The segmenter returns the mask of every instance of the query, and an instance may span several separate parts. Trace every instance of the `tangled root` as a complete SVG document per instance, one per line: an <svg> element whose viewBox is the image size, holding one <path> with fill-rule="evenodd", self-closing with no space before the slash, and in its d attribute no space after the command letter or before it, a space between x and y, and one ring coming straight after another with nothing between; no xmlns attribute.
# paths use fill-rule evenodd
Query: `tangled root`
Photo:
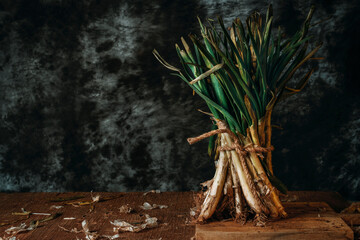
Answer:
<svg viewBox="0 0 360 240"><path fill-rule="evenodd" d="M258 227L265 227L266 223L268 219L266 215L262 213L258 214L256 214L253 221L254 221L254 225Z"/></svg>

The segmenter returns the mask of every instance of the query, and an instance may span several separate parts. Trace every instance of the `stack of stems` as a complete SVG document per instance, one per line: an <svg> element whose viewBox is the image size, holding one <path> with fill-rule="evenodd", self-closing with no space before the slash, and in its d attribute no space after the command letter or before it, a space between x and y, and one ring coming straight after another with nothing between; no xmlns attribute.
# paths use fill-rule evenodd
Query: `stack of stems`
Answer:
<svg viewBox="0 0 360 240"><path fill-rule="evenodd" d="M311 69L292 87L288 86L290 80L298 69L311 59L321 46L321 42L312 49L308 51L310 37L307 36L310 25L310 21L314 12L314 7L311 8L301 28L290 38L286 38L279 27L276 34L272 34L273 16L271 4L265 16L255 11L248 17L244 26L239 18L235 19L229 29L225 28L222 18L218 17L218 29L210 20L207 27L199 20L201 31L201 38L191 34L189 36L193 46L192 50L185 39L181 38L183 50L176 44L176 50L182 66L182 70L169 64L154 49L153 54L165 67L175 72L174 74L183 80L205 101L211 112L214 130L196 138L187 139L190 144L210 136L208 151L209 155L217 162L216 171L214 177L207 185L208 189L203 193L203 202L197 218L198 222L203 222L212 217L216 212L220 213L226 209L237 219L245 219L250 211L259 217L286 217L287 215L279 199L279 191L286 194L286 187L274 176L272 162L272 150L271 137L272 133L271 118L273 110L278 102L301 91L308 81L315 69Z"/></svg>

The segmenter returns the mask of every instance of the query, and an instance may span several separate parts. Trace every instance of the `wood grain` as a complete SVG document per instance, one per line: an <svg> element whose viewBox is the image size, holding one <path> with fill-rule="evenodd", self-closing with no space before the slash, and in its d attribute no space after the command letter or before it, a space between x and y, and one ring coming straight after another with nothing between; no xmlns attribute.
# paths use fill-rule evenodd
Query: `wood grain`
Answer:
<svg viewBox="0 0 360 240"><path fill-rule="evenodd" d="M305 240L309 239L314 240L330 239L349 240L353 240L353 233L351 229L340 217L336 215L335 211L331 209L329 205L323 202L289 202L284 204L284 206L289 215L288 219L283 219L268 222L265 227L260 228L249 222L244 225L239 224L231 221L227 222L215 222L203 225L196 225L196 240L219 240L223 239L232 240L252 239L263 240L273 239L294 240Z"/></svg>
<svg viewBox="0 0 360 240"><path fill-rule="evenodd" d="M179 240L190 239L194 234L194 227L186 223L189 218L189 210L193 200L191 192L167 192L156 194L151 192L145 196L141 193L94 193L93 195L99 194L103 197L114 197L114 199L96 203L93 212L89 211L90 207L89 205L77 207L66 205L60 209L49 209L53 205L61 205L61 202L50 202L51 199L82 195L87 198L71 201L79 201L90 200L90 193L14 193L10 194L0 193L0 223L18 220L16 223L6 226L0 227L0 237L5 236L4 230L12 226L17 226L24 222L27 224L33 220L44 218L44 216L37 216L33 215L28 219L23 216L15 216L10 213L15 212L20 212L22 207L29 211L50 213L61 212L62 216L54 220L42 223L38 228L32 231L18 234L16 239L21 240L70 240L78 238L85 239L85 235L82 233L75 234L64 231L59 226L69 229L77 228L79 231L81 228L81 222L86 219L88 221L90 230L95 231L102 235L114 235L113 227L109 222L117 219L121 219L133 223L144 221L145 217L144 214L148 214L152 217L158 217L159 227L151 229L147 229L138 233L120 233L120 239L132 239L136 240L153 239L170 239ZM142 210L140 207L145 201L151 204L159 204L168 205L167 209ZM128 214L119 212L119 208L126 204L135 209L135 213ZM75 220L63 220L67 217L75 217Z"/></svg>
<svg viewBox="0 0 360 240"><path fill-rule="evenodd" d="M17 235L17 240L63 240L86 239L83 233L78 234L66 232L58 227L60 226L70 229L76 228L81 230L81 222L86 219L89 223L90 230L96 231L100 234L113 235L113 227L109 222L116 219L120 219L130 222L136 222L143 221L145 213L158 218L160 226L156 228L137 233L121 233L119 239L152 240L164 239L177 240L185 240L189 239L195 235L195 225L188 224L189 216L189 210L193 204L193 192L166 192L158 194L150 193L145 196L141 192L118 193L93 193L93 195L100 194L101 197L113 197L114 199L96 203L94 210L90 213L88 205L77 207L66 205L62 202L50 202L54 199L78 196L85 196L81 199L68 201L65 202L78 201L89 201L91 197L89 192L77 192L73 193L0 193L0 223L12 223L5 226L0 226L0 237L6 236L5 229L35 220L47 217L31 215L27 220L26 216L18 216L12 215L12 212L20 212L22 207L29 211L35 212L56 213L62 213L62 215L56 219L42 223L38 228L30 232L22 233ZM319 192L297 191L295 192L289 192L288 196L283 198L284 204L290 211L290 217L296 216L311 217L317 221L326 221L335 216L347 217L345 215L336 213L349 205L339 194L332 192ZM170 206L166 209L160 209L145 211L138 207L146 201L152 204L162 204ZM126 204L135 209L135 213L127 214L119 212L119 208ZM344 220L350 225L351 218L355 226L359 217L358 213L346 218L350 221ZM53 205L65 205L60 209L49 209ZM75 220L63 220L67 217L75 217ZM328 206L321 203L312 203L321 201L328 203ZM259 231L259 228L254 228L255 232ZM300 221L296 224L305 224ZM305 205L299 201L306 202ZM334 222L334 224L339 224L339 222ZM218 223L220 227L222 223Z"/></svg>

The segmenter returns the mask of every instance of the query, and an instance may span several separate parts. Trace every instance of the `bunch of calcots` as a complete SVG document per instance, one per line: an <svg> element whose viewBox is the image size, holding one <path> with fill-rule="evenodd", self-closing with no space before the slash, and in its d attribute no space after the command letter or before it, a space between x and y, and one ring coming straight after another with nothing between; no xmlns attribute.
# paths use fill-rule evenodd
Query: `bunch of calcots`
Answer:
<svg viewBox="0 0 360 240"><path fill-rule="evenodd" d="M272 27L273 23L272 8L270 4L265 17L256 11L248 17L244 26L238 17L229 28L225 27L222 18L218 18L219 26L215 26L212 20L208 20L208 26L204 26L199 18L201 30L201 38L191 34L189 36L192 43L192 47L182 38L183 51L177 44L176 49L182 65L181 70L169 64L154 49L153 54L166 68L175 71L174 75L178 76L188 84L208 105L214 125L212 130L198 137L188 139L190 144L209 137L209 154L216 159L216 170L214 178L202 184L208 188L202 194L202 203L197 214L197 221L202 222L212 217L214 213L218 214L226 211L237 219L246 219L249 212L259 219L270 217L286 217L287 215L279 199L279 192L286 192L286 187L273 175L271 137L272 133L271 120L272 111L278 102L302 90L315 69L309 69L292 87L288 86L290 80L301 66L306 62L311 60L322 44L317 45L314 49L308 50L310 39L307 35L314 10L313 6L301 28L290 38L285 37L280 28L272 35Z"/></svg>

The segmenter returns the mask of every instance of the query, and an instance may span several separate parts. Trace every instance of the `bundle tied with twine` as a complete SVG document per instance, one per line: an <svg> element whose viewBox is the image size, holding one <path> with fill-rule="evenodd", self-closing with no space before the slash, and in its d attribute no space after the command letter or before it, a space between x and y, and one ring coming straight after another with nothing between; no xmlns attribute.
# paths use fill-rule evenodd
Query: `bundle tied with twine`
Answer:
<svg viewBox="0 0 360 240"><path fill-rule="evenodd" d="M233 142L232 146L224 145L216 147L220 151L231 151L235 150L238 155L240 159L241 166L246 176L246 182L249 186L252 193L256 195L259 195L250 172L245 158L247 157L249 153L255 153L262 159L264 159L263 153L267 153L274 150L274 146L266 147L262 147L252 143L247 144L243 146L240 142L238 138L235 133L230 130L225 121L217 119L212 116L211 120L215 120L217 125L218 129L207 132L196 137L186 139L190 145L191 145L206 138L213 136L217 134L227 134L232 138ZM264 225L267 218L265 214L269 214L269 211L264 205L259 198L255 198L256 202L261 208L262 214L256 214L255 221L257 225ZM247 212L242 212L236 216L236 219L246 219ZM272 186L266 194L267 197L276 189ZM203 222L207 218L198 217L197 222ZM232 164L226 164L227 168L231 168ZM232 185L232 188L239 188L240 185L236 187ZM236 179L232 179L233 184ZM199 211L203 212L204 208ZM209 190L211 186L207 186ZM226 192L223 193L226 195Z"/></svg>
<svg viewBox="0 0 360 240"><path fill-rule="evenodd" d="M302 91L315 70L312 66L295 85L290 81L298 70L308 61L322 59L312 57L320 49L322 42L317 43L315 47L310 43L309 28L314 25L310 24L315 8L311 7L308 14L301 27L290 37L286 36L280 28L272 32L273 18L273 10L270 4L265 15L255 11L246 20L244 25L239 17L234 20L229 28L225 27L223 19L218 17L219 29L210 18L206 26L198 17L201 33L200 37L193 34L188 35L193 47L187 43L185 38L181 38L183 49L177 43L175 46L182 68L175 67L163 59L155 48L153 53L157 60L181 79L199 96L205 101L217 126L217 129L187 140L191 144L211 136L208 147L208 153L217 163L214 177L204 184L208 189L200 195L205 199L199 208L198 222L203 222L215 215L222 215L225 206L229 206L228 210L236 212L236 218L249 212L256 214L254 219L263 219L262 216L274 218L288 216L279 198L279 192L286 194L287 190L285 185L274 175L272 165L272 154L273 148L271 142L272 131L271 118L273 110L278 103L289 97Z"/></svg>
<svg viewBox="0 0 360 240"><path fill-rule="evenodd" d="M206 138L213 136L217 134L226 133L228 133L234 141L233 146L222 146L218 147L219 152L220 151L229 151L234 150L242 157L246 156L249 152L253 152L257 153L258 156L263 159L264 157L262 153L265 153L270 152L274 150L273 146L268 147L264 147L258 146L252 143L248 144L244 146L241 145L237 136L230 130L225 122L221 120L213 118L211 118L211 119L216 121L218 128L218 129L207 132L196 137L190 138L187 139L188 143L191 145Z"/></svg>

